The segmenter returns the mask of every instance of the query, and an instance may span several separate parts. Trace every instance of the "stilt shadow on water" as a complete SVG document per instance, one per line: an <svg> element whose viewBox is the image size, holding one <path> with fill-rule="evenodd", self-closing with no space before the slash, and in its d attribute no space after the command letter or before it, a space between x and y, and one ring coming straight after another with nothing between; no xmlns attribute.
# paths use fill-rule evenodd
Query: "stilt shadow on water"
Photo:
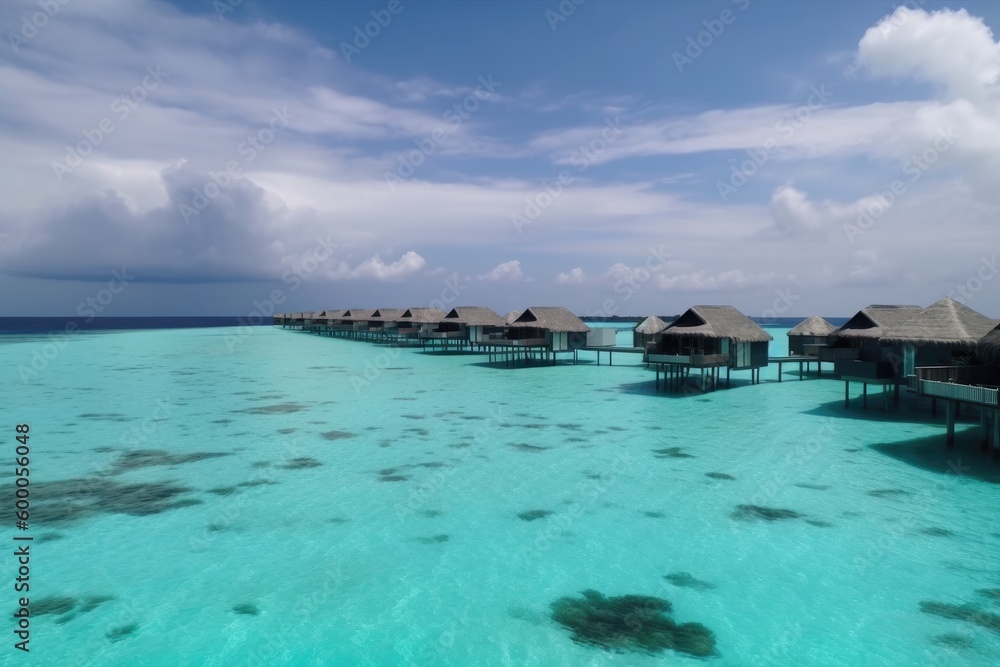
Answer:
<svg viewBox="0 0 1000 667"><path fill-rule="evenodd" d="M946 447L943 428L941 435L872 445L869 448L903 462L921 469L946 475L954 475L971 478L1000 485L1000 461L996 460L991 452L980 450L980 433L978 428L971 428L963 431L956 430L955 446L951 448Z"/></svg>
<svg viewBox="0 0 1000 667"><path fill-rule="evenodd" d="M563 368L567 367L571 368L576 365L570 360L560 359L557 364L553 365L551 361L531 360L526 362L522 359L512 363L508 366L504 361L490 363L486 361L471 363L467 365L487 369L509 371L528 368L539 368L543 367L552 368ZM583 365L583 361L578 365Z"/></svg>
<svg viewBox="0 0 1000 667"><path fill-rule="evenodd" d="M643 395L656 396L671 399L686 399L707 398L733 390L754 386L749 379L742 379L732 378L728 388L724 379L719 382L714 390L709 385L705 392L692 385L686 385L679 389L664 390L662 375L660 388L656 389L655 379L652 375L649 379L637 382L619 384L618 389L623 393L634 395Z"/></svg>
<svg viewBox="0 0 1000 667"><path fill-rule="evenodd" d="M868 409L863 408L862 398L851 395L849 406L845 408L843 399L822 403L808 410L803 410L802 414L843 419L850 419L877 422L890 422L940 425L943 430L945 423L944 407L939 405L936 416L932 414L929 401L919 400L913 397L902 397L898 404L890 403L889 412L882 411L883 399L878 393L869 394ZM956 425L979 425L978 412L974 409L965 409L956 421Z"/></svg>

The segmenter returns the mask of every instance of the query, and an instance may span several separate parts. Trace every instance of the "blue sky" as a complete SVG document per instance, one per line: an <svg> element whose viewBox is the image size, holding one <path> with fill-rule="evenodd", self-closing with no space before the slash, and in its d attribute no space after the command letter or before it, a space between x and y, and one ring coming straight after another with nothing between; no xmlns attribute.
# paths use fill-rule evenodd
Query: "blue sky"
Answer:
<svg viewBox="0 0 1000 667"><path fill-rule="evenodd" d="M929 304L948 294L989 315L1000 317L1000 269L996 265L1000 144L1000 50L991 29L1000 23L997 3L782 2L775 0L640 2L388 2L21 0L0 4L0 91L0 151L0 312L11 315L73 315L98 294L103 315L251 314L279 300L278 311L370 306L487 305L501 311L533 305L565 305L582 314L671 314L702 302L732 304L751 315L848 315L871 303Z"/></svg>

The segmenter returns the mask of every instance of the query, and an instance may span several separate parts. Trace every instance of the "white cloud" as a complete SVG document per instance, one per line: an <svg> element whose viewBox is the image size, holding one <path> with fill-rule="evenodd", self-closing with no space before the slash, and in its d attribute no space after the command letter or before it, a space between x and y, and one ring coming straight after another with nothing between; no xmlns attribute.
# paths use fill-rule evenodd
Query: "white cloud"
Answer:
<svg viewBox="0 0 1000 667"><path fill-rule="evenodd" d="M945 88L952 98L978 99L986 95L995 95L1000 77L1000 46L994 41L992 32L982 19L970 15L965 9L928 12L922 9L913 10L900 6L895 12L867 31L859 43L857 62L876 77L916 78Z"/></svg>
<svg viewBox="0 0 1000 667"><path fill-rule="evenodd" d="M516 260L506 262L502 263L487 273L477 276L477 280L489 282L512 282L522 280L524 276L520 266L520 262Z"/></svg>
<svg viewBox="0 0 1000 667"><path fill-rule="evenodd" d="M576 285L586 283L587 278L582 268L577 267L566 273L559 273L556 279L556 284L561 285Z"/></svg>
<svg viewBox="0 0 1000 667"><path fill-rule="evenodd" d="M426 265L426 260L414 251L408 251L399 260L391 264L386 264L377 254L371 258L361 263L346 275L353 279L371 279L383 282L399 281L417 272Z"/></svg>

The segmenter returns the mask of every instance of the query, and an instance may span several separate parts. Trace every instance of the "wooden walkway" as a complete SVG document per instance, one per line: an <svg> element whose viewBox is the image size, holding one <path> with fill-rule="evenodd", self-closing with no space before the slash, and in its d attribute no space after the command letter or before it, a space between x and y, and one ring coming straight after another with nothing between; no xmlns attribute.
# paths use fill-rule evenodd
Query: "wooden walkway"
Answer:
<svg viewBox="0 0 1000 667"><path fill-rule="evenodd" d="M809 364L816 361L817 367L817 377L822 375L821 363L816 355L794 355L783 357L768 357L768 364L778 364L778 382L782 381L783 364L788 363L797 363L799 367L799 380L804 379L803 364L806 364L805 368L805 372L809 372Z"/></svg>
<svg viewBox="0 0 1000 667"><path fill-rule="evenodd" d="M595 351L597 354L597 365L599 366L601 362L601 352L608 352L608 364L613 366L613 354L616 352L627 354L645 354L644 348L607 346L584 346L586 347L577 348L574 353L574 363L578 363L578 357L577 352L582 351Z"/></svg>

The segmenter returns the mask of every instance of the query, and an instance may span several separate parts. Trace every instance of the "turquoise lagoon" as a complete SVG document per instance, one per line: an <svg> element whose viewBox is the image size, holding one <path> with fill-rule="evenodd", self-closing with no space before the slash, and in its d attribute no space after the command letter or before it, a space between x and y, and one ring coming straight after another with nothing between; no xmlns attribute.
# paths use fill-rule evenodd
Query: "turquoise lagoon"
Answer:
<svg viewBox="0 0 1000 667"><path fill-rule="evenodd" d="M909 395L893 412L861 411L858 386L849 410L843 408L844 384L827 378L800 380L790 366L781 384L770 367L758 386L736 372L732 389L685 397L653 392L653 375L631 355L617 355L614 364L490 368L479 355L438 355L259 327L244 337L235 328L79 333L27 383L18 373L49 338L8 335L0 348L7 375L2 411L10 457L2 482L12 491L14 424L29 423L33 490L31 598L72 597L31 620L31 658L14 651L11 620L2 664L73 665L897 665L994 665L1000 663L1000 629L989 627L1000 607L985 591L1000 589L1000 467L980 453L972 420L961 424L957 449L945 450L942 422ZM700 659L669 651L655 656L612 652L576 643L550 617L550 602L590 588L611 595L640 594L669 598L676 622L701 622L715 633L719 657ZM799 516L769 521L736 509L742 504L790 510ZM4 556L4 604L15 609L13 548ZM921 611L926 601L957 605L943 615ZM784 353L786 329L772 329L775 356ZM13 545L9 509L2 539Z"/></svg>

